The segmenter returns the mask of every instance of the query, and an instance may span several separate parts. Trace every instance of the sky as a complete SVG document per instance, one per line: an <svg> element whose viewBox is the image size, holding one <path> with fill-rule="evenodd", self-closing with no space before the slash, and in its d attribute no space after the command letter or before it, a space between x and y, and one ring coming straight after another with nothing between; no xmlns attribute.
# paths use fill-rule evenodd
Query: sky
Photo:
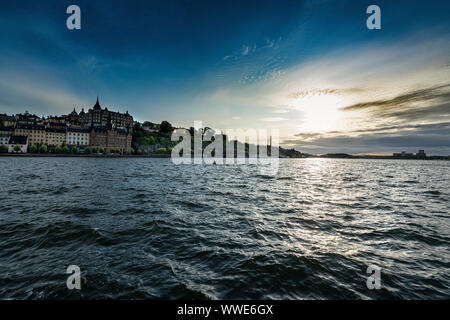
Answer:
<svg viewBox="0 0 450 320"><path fill-rule="evenodd" d="M92 108L98 95L102 107L132 114L136 120L158 122L167 120L176 126L191 127L196 120L216 129L279 129L281 146L316 154L337 152L383 154L402 151L413 152L423 148L429 154L450 155L450 2L442 0L418 1L341 0L291 1L236 0L146 1L131 0L125 1L17 1L1 0L0 8L0 113L16 114L26 111L40 115L65 115L74 109ZM67 6L77 4L81 10L81 30L69 30L66 26ZM381 10L381 30L369 30L366 26L367 6L377 4Z"/></svg>

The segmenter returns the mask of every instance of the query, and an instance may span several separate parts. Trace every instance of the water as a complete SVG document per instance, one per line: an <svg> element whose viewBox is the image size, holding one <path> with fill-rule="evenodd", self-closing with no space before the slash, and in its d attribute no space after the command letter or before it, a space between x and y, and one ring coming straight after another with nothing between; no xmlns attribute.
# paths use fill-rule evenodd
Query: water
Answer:
<svg viewBox="0 0 450 320"><path fill-rule="evenodd" d="M261 176L255 166L174 166L169 159L27 158L0 158L0 298L59 299L67 298L198 299L450 299L450 240L449 193L450 161L429 161L306 159L281 159L277 177ZM66 267L77 264L82 270L82 289L70 291L66 286ZM381 266L381 290L368 290L366 283L368 265Z"/></svg>

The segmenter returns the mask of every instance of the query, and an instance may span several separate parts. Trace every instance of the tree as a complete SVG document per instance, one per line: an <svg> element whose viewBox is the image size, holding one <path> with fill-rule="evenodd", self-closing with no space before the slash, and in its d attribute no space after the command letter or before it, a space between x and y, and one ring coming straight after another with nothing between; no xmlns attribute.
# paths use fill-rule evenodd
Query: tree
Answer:
<svg viewBox="0 0 450 320"><path fill-rule="evenodd" d="M78 149L75 145L74 148L73 146L71 151L73 154L77 154L79 150Z"/></svg>
<svg viewBox="0 0 450 320"><path fill-rule="evenodd" d="M89 153L87 154L91 153L91 148L89 147L85 147L84 151L86 152L84 153Z"/></svg>
<svg viewBox="0 0 450 320"><path fill-rule="evenodd" d="M158 148L157 151L159 153L166 153L167 151L167 149L165 148Z"/></svg>
<svg viewBox="0 0 450 320"><path fill-rule="evenodd" d="M137 152L138 155L142 155L142 153L143 153L141 149L138 149Z"/></svg>
<svg viewBox="0 0 450 320"><path fill-rule="evenodd" d="M165 138L162 138L161 140L161 144L165 146L169 145L170 144L170 140Z"/></svg>
<svg viewBox="0 0 450 320"><path fill-rule="evenodd" d="M99 149L99 153L104 154L106 153L104 152L106 152L104 148L103 147Z"/></svg>
<svg viewBox="0 0 450 320"><path fill-rule="evenodd" d="M70 151L69 147L65 145L65 147L64 145L62 149L63 153L69 153Z"/></svg>
<svg viewBox="0 0 450 320"><path fill-rule="evenodd" d="M58 145L55 149L55 153L57 154L61 154L63 151L63 149L59 146Z"/></svg>
<svg viewBox="0 0 450 320"><path fill-rule="evenodd" d="M160 127L160 132L165 133L169 133L173 131L173 128L171 124L167 121L162 121Z"/></svg>
<svg viewBox="0 0 450 320"><path fill-rule="evenodd" d="M45 153L49 150L48 149L47 145L43 144L42 144L39 149L40 153Z"/></svg>
<svg viewBox="0 0 450 320"><path fill-rule="evenodd" d="M135 151L132 147L130 153L133 154L135 153Z"/></svg>
<svg viewBox="0 0 450 320"><path fill-rule="evenodd" d="M7 146L2 144L1 146L0 144L0 152L7 152L8 151L8 147Z"/></svg>
<svg viewBox="0 0 450 320"><path fill-rule="evenodd" d="M29 152L33 153L37 153L38 149L36 145L31 145L29 148Z"/></svg>
<svg viewBox="0 0 450 320"><path fill-rule="evenodd" d="M16 152L17 152L21 151L21 147L19 145L15 145L13 150Z"/></svg>

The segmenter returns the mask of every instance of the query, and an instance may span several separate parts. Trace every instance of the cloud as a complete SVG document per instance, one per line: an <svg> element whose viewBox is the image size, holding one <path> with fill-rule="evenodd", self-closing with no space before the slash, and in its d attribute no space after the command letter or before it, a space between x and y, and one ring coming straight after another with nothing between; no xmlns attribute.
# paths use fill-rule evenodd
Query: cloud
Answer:
<svg viewBox="0 0 450 320"><path fill-rule="evenodd" d="M261 118L259 119L260 121L269 122L278 122L285 121L289 120L287 118L275 117L269 117L265 118Z"/></svg>
<svg viewBox="0 0 450 320"><path fill-rule="evenodd" d="M349 111L365 109L376 108L383 108L385 109L396 108L396 107L419 102L424 102L432 100L441 101L447 101L450 97L450 84L443 85L427 88L423 89L419 89L405 93L399 95L393 98L389 99L384 99L366 102L359 103L344 107L339 110L345 111Z"/></svg>
<svg viewBox="0 0 450 320"><path fill-rule="evenodd" d="M249 51L250 51L250 47L248 45L244 45L243 48L243 50L241 54L243 56L248 55Z"/></svg>
<svg viewBox="0 0 450 320"><path fill-rule="evenodd" d="M303 133L297 134L292 138L283 140L281 146L294 147L300 151L313 153L336 152L359 153L373 153L377 152L386 153L407 150L412 152L422 148L427 150L432 154L436 154L449 155L450 153L450 122L438 123L422 125L387 126L374 129L358 130L354 136L350 136L348 132L310 133Z"/></svg>
<svg viewBox="0 0 450 320"><path fill-rule="evenodd" d="M313 88L311 89L302 90L294 92L293 92L289 94L289 97L294 99L308 97L306 96L311 96L334 95L339 95L348 94L361 93L365 91L367 91L367 89L363 88L340 88L342 89L334 88L335 89L329 88Z"/></svg>
<svg viewBox="0 0 450 320"><path fill-rule="evenodd" d="M291 112L291 110L285 109L276 109L274 110L270 113L277 114L283 114Z"/></svg>

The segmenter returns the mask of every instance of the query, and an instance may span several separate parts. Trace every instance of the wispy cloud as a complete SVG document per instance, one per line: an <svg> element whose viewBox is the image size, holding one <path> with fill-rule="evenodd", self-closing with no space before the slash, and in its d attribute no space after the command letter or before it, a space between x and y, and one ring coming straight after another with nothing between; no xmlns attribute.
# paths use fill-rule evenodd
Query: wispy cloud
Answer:
<svg viewBox="0 0 450 320"><path fill-rule="evenodd" d="M269 122L278 122L285 121L289 120L287 118L277 117L269 117L265 118L261 118L259 119L260 121Z"/></svg>
<svg viewBox="0 0 450 320"><path fill-rule="evenodd" d="M443 84L445 85L436 86L422 89L418 89L397 95L396 97L387 99L383 99L359 103L344 107L339 110L350 111L365 109L378 108L389 109L399 107L401 106L414 104L420 102L434 101L439 102L444 102L449 100L450 96L450 84Z"/></svg>
<svg viewBox="0 0 450 320"><path fill-rule="evenodd" d="M311 88L290 93L289 96L294 99L307 97L310 96L336 95L350 94L361 93L368 90L366 89L368 88Z"/></svg>

